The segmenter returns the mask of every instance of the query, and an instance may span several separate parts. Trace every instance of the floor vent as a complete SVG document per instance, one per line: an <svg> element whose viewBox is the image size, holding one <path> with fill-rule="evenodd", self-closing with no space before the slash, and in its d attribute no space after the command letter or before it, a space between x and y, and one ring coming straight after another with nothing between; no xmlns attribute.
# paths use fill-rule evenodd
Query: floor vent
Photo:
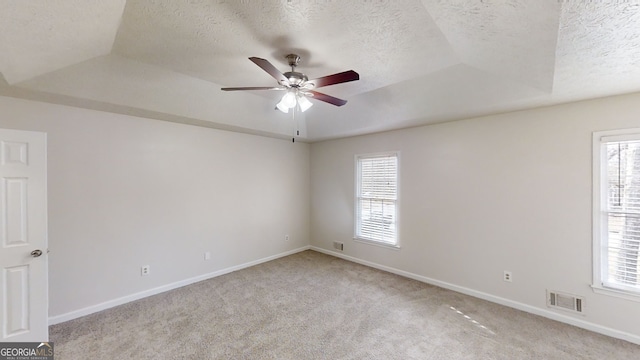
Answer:
<svg viewBox="0 0 640 360"><path fill-rule="evenodd" d="M547 306L577 313L583 313L584 298L569 294L552 291L547 291Z"/></svg>
<svg viewBox="0 0 640 360"><path fill-rule="evenodd" d="M333 244L333 248L340 251L343 251L343 243L339 242L335 242L334 240Z"/></svg>

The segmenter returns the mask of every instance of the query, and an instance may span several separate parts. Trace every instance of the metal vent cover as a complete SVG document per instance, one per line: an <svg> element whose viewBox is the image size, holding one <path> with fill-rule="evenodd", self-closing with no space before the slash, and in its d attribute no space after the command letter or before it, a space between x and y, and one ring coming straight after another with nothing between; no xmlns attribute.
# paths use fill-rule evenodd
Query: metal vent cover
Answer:
<svg viewBox="0 0 640 360"><path fill-rule="evenodd" d="M333 244L333 248L336 250L343 251L343 243L334 241Z"/></svg>
<svg viewBox="0 0 640 360"><path fill-rule="evenodd" d="M579 296L560 292L547 290L547 306L576 313L583 313L584 298Z"/></svg>

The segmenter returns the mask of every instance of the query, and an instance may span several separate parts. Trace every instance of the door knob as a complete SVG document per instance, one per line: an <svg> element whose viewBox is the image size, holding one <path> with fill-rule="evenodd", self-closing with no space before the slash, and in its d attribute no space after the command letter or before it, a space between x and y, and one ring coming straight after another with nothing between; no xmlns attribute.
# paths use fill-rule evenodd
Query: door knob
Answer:
<svg viewBox="0 0 640 360"><path fill-rule="evenodd" d="M30 253L33 258L41 256L43 252L41 250L37 249L38 250L34 250Z"/></svg>

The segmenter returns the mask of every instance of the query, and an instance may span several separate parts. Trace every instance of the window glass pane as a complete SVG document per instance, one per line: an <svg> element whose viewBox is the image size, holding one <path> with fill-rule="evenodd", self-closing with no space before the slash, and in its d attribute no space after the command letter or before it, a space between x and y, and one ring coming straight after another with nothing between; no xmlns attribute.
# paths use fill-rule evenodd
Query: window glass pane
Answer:
<svg viewBox="0 0 640 360"><path fill-rule="evenodd" d="M640 244L640 216L625 214L609 214L608 248L608 282L629 285L636 285L640 283L638 275L640 273L638 257Z"/></svg>
<svg viewBox="0 0 640 360"><path fill-rule="evenodd" d="M395 215L396 209L395 202L386 200L370 199L360 199L360 212L361 216L360 237L390 243L395 243Z"/></svg>
<svg viewBox="0 0 640 360"><path fill-rule="evenodd" d="M360 192L361 196L369 198L386 199L396 199L396 187L397 157L385 157L383 158L371 158L361 159L360 172L361 179Z"/></svg>
<svg viewBox="0 0 640 360"><path fill-rule="evenodd" d="M609 209L614 210L620 210L640 212L640 141L628 141L607 144L607 173L608 201Z"/></svg>

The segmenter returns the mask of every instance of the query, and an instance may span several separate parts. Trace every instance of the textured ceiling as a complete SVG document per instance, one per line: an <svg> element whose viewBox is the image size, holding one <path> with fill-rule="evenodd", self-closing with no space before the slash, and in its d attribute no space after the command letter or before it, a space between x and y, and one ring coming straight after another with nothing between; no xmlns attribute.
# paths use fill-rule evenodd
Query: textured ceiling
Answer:
<svg viewBox="0 0 640 360"><path fill-rule="evenodd" d="M16 83L99 56L110 54L126 0L110 1L92 0L43 1L15 0L0 0L1 7L0 16L0 50L2 54L0 60L0 71L9 83Z"/></svg>
<svg viewBox="0 0 640 360"><path fill-rule="evenodd" d="M319 102L296 121L306 126L303 134L310 141L354 135L610 95L640 91L640 0L610 1L505 0L356 0L352 1L318 0L117 0L0 0L0 75L0 94L179 122L285 138L294 131L291 115L273 111L278 92L221 92L220 86L274 86L276 81L246 58L253 56L265 58L283 71L288 71L284 55L294 51L303 58L298 70L313 78L351 69L360 73L360 81L325 87L322 92L349 100L342 108Z"/></svg>

